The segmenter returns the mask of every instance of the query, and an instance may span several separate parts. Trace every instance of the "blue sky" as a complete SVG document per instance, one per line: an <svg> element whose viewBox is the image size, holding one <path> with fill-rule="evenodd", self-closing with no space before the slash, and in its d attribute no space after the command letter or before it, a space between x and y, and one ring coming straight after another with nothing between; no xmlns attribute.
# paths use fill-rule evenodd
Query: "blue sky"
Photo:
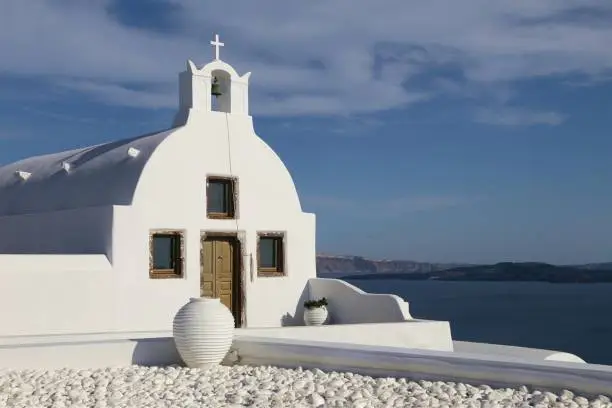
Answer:
<svg viewBox="0 0 612 408"><path fill-rule="evenodd" d="M220 55L241 73L251 71L251 108L257 132L279 153L294 176L305 210L317 212L318 252L428 261L491 262L510 260L573 263L612 260L612 15L612 4L597 1L517 0L450 0L374 2L340 0L333 3L316 1L285 4L270 1L134 0L3 0L0 31L0 165L25 157L133 136L168 127L177 108L177 76L188 58L200 65L212 59L211 39L217 31L226 45Z"/></svg>

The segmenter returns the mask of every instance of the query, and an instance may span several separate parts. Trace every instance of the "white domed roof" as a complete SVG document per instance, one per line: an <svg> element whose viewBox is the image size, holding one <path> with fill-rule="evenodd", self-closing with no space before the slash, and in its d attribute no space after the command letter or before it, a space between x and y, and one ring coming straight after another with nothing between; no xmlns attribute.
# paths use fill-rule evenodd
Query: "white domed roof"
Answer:
<svg viewBox="0 0 612 408"><path fill-rule="evenodd" d="M127 205L131 204L135 190L145 165L154 151L175 129L165 131L79 149L28 158L0 167L0 216L43 212L85 207L111 205Z"/></svg>

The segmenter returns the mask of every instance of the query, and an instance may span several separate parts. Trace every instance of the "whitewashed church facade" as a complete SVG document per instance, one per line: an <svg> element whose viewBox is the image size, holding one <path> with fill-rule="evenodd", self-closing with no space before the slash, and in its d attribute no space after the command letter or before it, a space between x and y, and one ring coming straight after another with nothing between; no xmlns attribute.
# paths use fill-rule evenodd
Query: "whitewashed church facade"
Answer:
<svg viewBox="0 0 612 408"><path fill-rule="evenodd" d="M228 64L219 59L217 43L217 58L200 69L189 60L186 72L181 73L179 110L172 129L126 140L25 159L0 168L0 308L4 311L0 323L0 336L153 331L170 331L174 313L193 296L217 296L232 310L238 327L274 327L301 323L301 309L307 280L316 276L315 255L315 215L303 212L291 175L275 152L255 133L249 110L249 73L241 76Z"/></svg>

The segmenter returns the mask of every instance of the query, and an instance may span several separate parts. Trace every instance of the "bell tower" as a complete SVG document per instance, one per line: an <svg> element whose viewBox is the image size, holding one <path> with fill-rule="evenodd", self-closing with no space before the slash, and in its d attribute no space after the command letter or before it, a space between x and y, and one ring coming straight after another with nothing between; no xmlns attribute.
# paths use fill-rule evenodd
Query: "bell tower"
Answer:
<svg viewBox="0 0 612 408"><path fill-rule="evenodd" d="M240 77L233 67L220 59L220 47L226 45L219 41L219 36L215 34L215 40L210 43L215 49L213 61L198 69L191 60L187 60L187 69L179 74L179 109L174 121L174 127L183 125L194 116L223 113L234 115L249 115L248 89L250 72Z"/></svg>

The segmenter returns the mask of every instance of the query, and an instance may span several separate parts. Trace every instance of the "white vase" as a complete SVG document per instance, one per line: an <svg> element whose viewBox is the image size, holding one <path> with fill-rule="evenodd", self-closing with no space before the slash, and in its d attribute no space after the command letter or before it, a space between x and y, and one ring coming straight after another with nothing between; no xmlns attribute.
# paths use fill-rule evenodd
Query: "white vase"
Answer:
<svg viewBox="0 0 612 408"><path fill-rule="evenodd" d="M234 319L232 314L226 306L222 304L218 298L191 298L190 302L181 307L174 318L173 325L173 335L178 352L187 366L194 368L204 368L219 364L224 358L232 345L234 330Z"/></svg>
<svg viewBox="0 0 612 408"><path fill-rule="evenodd" d="M309 309L307 308L304 309L304 323L308 326L316 326L321 325L325 323L328 317L328 310L326 306L320 306L322 307L317 307Z"/></svg>

